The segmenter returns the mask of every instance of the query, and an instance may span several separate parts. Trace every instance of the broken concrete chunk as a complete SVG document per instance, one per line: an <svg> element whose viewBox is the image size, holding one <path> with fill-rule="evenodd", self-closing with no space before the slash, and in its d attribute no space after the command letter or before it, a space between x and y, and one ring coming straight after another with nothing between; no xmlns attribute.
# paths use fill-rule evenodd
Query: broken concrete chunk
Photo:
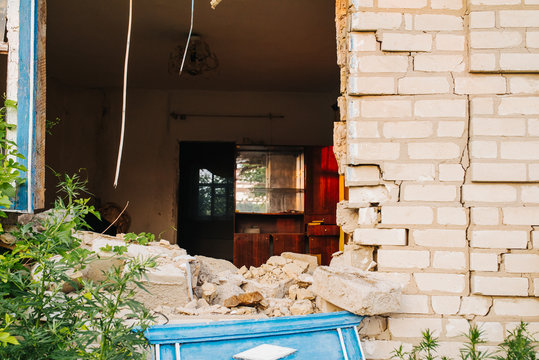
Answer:
<svg viewBox="0 0 539 360"><path fill-rule="evenodd" d="M252 280L248 280L242 287L243 290L247 292L252 292L257 291L261 293L264 297L269 298L284 298L288 293L289 287L292 285L293 281L292 279L285 279L287 280L282 280L272 283L263 283L256 281Z"/></svg>
<svg viewBox="0 0 539 360"><path fill-rule="evenodd" d="M313 275L313 282L312 291L317 295L337 306L342 308L350 312L360 315L374 315L385 314L398 311L400 308L400 296L402 289L400 285L392 282L382 273L365 272L353 267L347 267L333 268L325 266L317 267L317 269Z"/></svg>
<svg viewBox="0 0 539 360"><path fill-rule="evenodd" d="M202 256L195 256L196 260L199 262L200 266L198 285L201 285L206 282L214 282L220 273L227 271L237 274L238 268L230 262L226 260L218 259Z"/></svg>
<svg viewBox="0 0 539 360"><path fill-rule="evenodd" d="M238 274L242 275L243 277L248 271L248 270L246 266L245 265L243 266L238 270Z"/></svg>
<svg viewBox="0 0 539 360"><path fill-rule="evenodd" d="M318 295L316 298L316 306L321 312L326 313L343 311L345 310L327 301Z"/></svg>
<svg viewBox="0 0 539 360"><path fill-rule="evenodd" d="M272 256L267 260L266 264L274 266L283 266L287 264L286 258L285 258L281 256Z"/></svg>
<svg viewBox="0 0 539 360"><path fill-rule="evenodd" d="M332 259L330 263L330 267L341 267L345 266L357 268L367 272L373 261L373 254L374 250L373 247L363 246L355 244L348 244L344 246L344 251L333 254Z"/></svg>
<svg viewBox="0 0 539 360"><path fill-rule="evenodd" d="M291 252L285 252L281 254L281 258L282 257L286 259L297 260L308 263L309 265L307 272L311 275L318 266L319 265L317 257L312 255L295 253Z"/></svg>
<svg viewBox="0 0 539 360"><path fill-rule="evenodd" d="M348 201L342 201L337 204L337 225L339 225L345 233L350 234L358 227L358 209L350 208Z"/></svg>
<svg viewBox="0 0 539 360"><path fill-rule="evenodd" d="M290 307L290 311L292 315L305 315L313 313L313 309L311 301L307 300L298 300Z"/></svg>
<svg viewBox="0 0 539 360"><path fill-rule="evenodd" d="M315 296L313 292L308 288L307 289L303 288L299 288L296 293L296 299L299 300L314 300L315 298Z"/></svg>
<svg viewBox="0 0 539 360"><path fill-rule="evenodd" d="M201 287L201 291L202 299L204 299L207 303L211 303L217 294L217 288L214 284L210 283L204 283Z"/></svg>
<svg viewBox="0 0 539 360"><path fill-rule="evenodd" d="M261 302L265 298L258 292L248 292L250 293L245 293L233 296L229 298L224 301L224 306L228 308L239 306L254 306Z"/></svg>
<svg viewBox="0 0 539 360"><path fill-rule="evenodd" d="M283 272L289 277L295 279L307 269L299 266L295 263L289 263L282 267Z"/></svg>

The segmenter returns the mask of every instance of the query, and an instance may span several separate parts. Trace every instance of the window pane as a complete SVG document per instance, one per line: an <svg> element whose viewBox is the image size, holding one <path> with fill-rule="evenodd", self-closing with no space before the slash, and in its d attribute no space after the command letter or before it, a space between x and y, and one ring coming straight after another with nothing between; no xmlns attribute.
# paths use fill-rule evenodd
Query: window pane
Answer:
<svg viewBox="0 0 539 360"><path fill-rule="evenodd" d="M211 187L209 186L199 186L198 207L198 212L200 216L210 216L212 215L211 206Z"/></svg>
<svg viewBox="0 0 539 360"><path fill-rule="evenodd" d="M209 170L205 169L200 169L199 172L199 183L202 184L211 184L212 180L212 175L213 175Z"/></svg>

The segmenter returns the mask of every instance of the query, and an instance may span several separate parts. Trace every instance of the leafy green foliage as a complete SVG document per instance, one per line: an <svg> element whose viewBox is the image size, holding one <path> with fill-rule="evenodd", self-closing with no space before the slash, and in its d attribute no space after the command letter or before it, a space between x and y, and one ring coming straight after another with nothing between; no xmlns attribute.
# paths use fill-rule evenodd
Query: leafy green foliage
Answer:
<svg viewBox="0 0 539 360"><path fill-rule="evenodd" d="M393 357L404 360L420 360L418 359L432 360L436 359L436 350L439 346L438 340L429 329L424 330L426 331L422 331L422 339L420 343L412 348L411 352L404 352L402 345L397 349L393 350Z"/></svg>
<svg viewBox="0 0 539 360"><path fill-rule="evenodd" d="M491 355L486 351L480 350L477 346L486 342L482 337L485 333L476 326L478 325L472 325L469 329L468 334L465 335L468 341L460 351L461 357L462 360L478 360L489 359Z"/></svg>
<svg viewBox="0 0 539 360"><path fill-rule="evenodd" d="M89 199L81 198L85 191L85 182L76 175L61 177L60 186L63 195L56 200L54 210L40 224L41 231L32 223L20 227L14 234L18 239L16 248L0 257L0 320L0 344L0 359L50 359L75 360L144 359L143 349L147 344L142 332L149 326L152 319L148 311L134 297L136 287L144 288L141 281L148 268L155 265L153 258L145 260L122 258L123 247L112 248L113 255L122 260L122 266L113 267L103 274L105 279L100 282L85 280L76 274L97 258L96 254L79 247L80 241L72 234L84 224L84 218L89 212L99 216L88 203Z"/></svg>
<svg viewBox="0 0 539 360"><path fill-rule="evenodd" d="M125 234L124 239L126 242L139 244L140 245L147 245L151 242L155 242L155 236L154 234L142 232L141 234L129 233Z"/></svg>
<svg viewBox="0 0 539 360"><path fill-rule="evenodd" d="M509 332L503 343L498 346L507 355L503 356L496 356L497 360L536 360L537 340L527 331L527 323L521 322L515 330Z"/></svg>

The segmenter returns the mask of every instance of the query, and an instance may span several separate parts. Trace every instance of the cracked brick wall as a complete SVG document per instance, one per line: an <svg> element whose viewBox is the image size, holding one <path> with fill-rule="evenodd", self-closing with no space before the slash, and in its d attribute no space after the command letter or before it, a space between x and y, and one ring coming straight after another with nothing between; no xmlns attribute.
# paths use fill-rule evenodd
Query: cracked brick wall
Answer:
<svg viewBox="0 0 539 360"><path fill-rule="evenodd" d="M505 333L521 320L530 322L531 331L539 331L539 148L539 0L337 0L338 62L341 67L341 121L335 124L335 152L348 189L348 200L339 205L338 220L348 235L348 242L373 247L378 271L392 273L405 289L401 311L388 317L369 318L362 331L368 359L389 359L392 350L402 344L408 349L418 341L422 329L431 328L440 337L442 354L456 357L469 323L480 324L486 333L487 348L501 342Z"/></svg>

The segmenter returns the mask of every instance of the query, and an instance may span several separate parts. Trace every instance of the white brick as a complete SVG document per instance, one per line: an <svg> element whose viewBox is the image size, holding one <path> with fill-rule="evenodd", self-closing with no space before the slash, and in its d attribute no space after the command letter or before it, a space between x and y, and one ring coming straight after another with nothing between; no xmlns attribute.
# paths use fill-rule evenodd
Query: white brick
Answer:
<svg viewBox="0 0 539 360"><path fill-rule="evenodd" d="M477 322L479 329L485 333L482 338L488 342L502 342L504 338L504 332L502 324L498 322Z"/></svg>
<svg viewBox="0 0 539 360"><path fill-rule="evenodd" d="M461 300L459 296L432 296L432 306L434 311L438 314L450 315L455 314L459 311Z"/></svg>
<svg viewBox="0 0 539 360"><path fill-rule="evenodd" d="M473 230L471 236L470 246L478 248L497 248L502 249L506 248L517 249L525 249L529 238L528 231L524 230Z"/></svg>
<svg viewBox="0 0 539 360"><path fill-rule="evenodd" d="M472 181L495 182L520 182L527 181L527 171L526 164L510 163L473 163L471 166Z"/></svg>
<svg viewBox="0 0 539 360"><path fill-rule="evenodd" d="M411 281L411 274L409 273L400 273L393 271L389 272L383 272L384 276L388 280L396 283L400 285L403 289L403 291L406 291L412 288L413 285Z"/></svg>
<svg viewBox="0 0 539 360"><path fill-rule="evenodd" d="M463 30L463 21L462 17L450 15L426 14L422 14L420 15L415 15L414 24L414 28L417 30L437 31L452 30Z"/></svg>
<svg viewBox="0 0 539 360"><path fill-rule="evenodd" d="M502 70L523 72L521 71L531 71L535 72L539 71L539 54L535 53L501 53L500 56L500 67Z"/></svg>
<svg viewBox="0 0 539 360"><path fill-rule="evenodd" d="M350 182L358 183L362 183L375 184L380 182L381 176L380 171L378 166L366 165L361 166L348 166L346 169L346 180Z"/></svg>
<svg viewBox="0 0 539 360"><path fill-rule="evenodd" d="M403 180L426 181L434 180L435 174L435 168L433 164L413 163L385 163L383 166L383 178L386 180Z"/></svg>
<svg viewBox="0 0 539 360"><path fill-rule="evenodd" d="M539 181L539 164L529 164L528 167L528 172L529 180L532 181Z"/></svg>
<svg viewBox="0 0 539 360"><path fill-rule="evenodd" d="M430 142L428 143L412 143L408 144L408 154L411 159L435 159L444 160L455 159L459 158L460 154L460 148L457 144L449 142Z"/></svg>
<svg viewBox="0 0 539 360"><path fill-rule="evenodd" d="M539 48L539 31L527 31L526 34L526 47L531 48Z"/></svg>
<svg viewBox="0 0 539 360"><path fill-rule="evenodd" d="M427 0L379 0L378 3L378 7L381 8L399 8L397 9L404 8L422 8L426 6L427 4Z"/></svg>
<svg viewBox="0 0 539 360"><path fill-rule="evenodd" d="M436 100L420 100L416 101L414 108L414 112L417 117L465 117L467 112L467 99L438 99Z"/></svg>
<svg viewBox="0 0 539 360"><path fill-rule="evenodd" d="M467 220L466 209L459 207L441 207L437 209L437 220L438 224L443 225L467 225Z"/></svg>
<svg viewBox="0 0 539 360"><path fill-rule="evenodd" d="M432 51L432 35L423 33L419 34L401 33L391 33L383 32L381 39L382 39L381 48L382 51Z"/></svg>
<svg viewBox="0 0 539 360"><path fill-rule="evenodd" d="M353 0L351 1L355 9L358 9L362 7L373 7L374 3L374 1L372 0Z"/></svg>
<svg viewBox="0 0 539 360"><path fill-rule="evenodd" d="M349 34L350 47L350 51L377 51L377 42L376 37L374 33L355 33L353 32Z"/></svg>
<svg viewBox="0 0 539 360"><path fill-rule="evenodd" d="M499 19L501 27L539 27L539 10L503 10L499 12Z"/></svg>
<svg viewBox="0 0 539 360"><path fill-rule="evenodd" d="M539 278L535 278L534 281L534 295L535 297L539 297Z"/></svg>
<svg viewBox="0 0 539 360"><path fill-rule="evenodd" d="M353 164L354 163L376 160L395 160L399 158L400 154L400 144L396 143L368 143L364 142L359 144L355 143L349 144L348 154L349 162Z"/></svg>
<svg viewBox="0 0 539 360"><path fill-rule="evenodd" d="M535 227L531 234L532 236L532 243L533 249L539 249L539 232Z"/></svg>
<svg viewBox="0 0 539 360"><path fill-rule="evenodd" d="M433 132L433 127L432 122L426 121L407 121L403 122L401 121L399 122L385 122L383 125L383 133L385 138L423 138L430 137Z"/></svg>
<svg viewBox="0 0 539 360"><path fill-rule="evenodd" d="M482 118L473 116L471 120L472 129L472 136L526 136L526 119L520 118Z"/></svg>
<svg viewBox="0 0 539 360"><path fill-rule="evenodd" d="M486 315L489 311L492 304L492 299L487 297L475 296L471 296L462 298L461 306L459 314L464 315L477 315L482 316Z"/></svg>
<svg viewBox="0 0 539 360"><path fill-rule="evenodd" d="M398 55L360 55L352 54L350 62L350 69L352 73L358 72L381 73L387 72L391 73L398 72L406 72L408 68L408 56Z"/></svg>
<svg viewBox="0 0 539 360"><path fill-rule="evenodd" d="M409 184L404 187L403 194L403 199L406 201L455 201L457 197L457 187L453 185L422 184Z"/></svg>
<svg viewBox="0 0 539 360"><path fill-rule="evenodd" d="M460 138L463 134L466 126L465 122L461 121L441 121L438 123L437 136L440 137L458 137Z"/></svg>
<svg viewBox="0 0 539 360"><path fill-rule="evenodd" d="M498 149L496 141L480 141L476 140L471 142L470 147L470 153L472 158L477 159L493 159L497 158L498 153L497 149Z"/></svg>
<svg viewBox="0 0 539 360"><path fill-rule="evenodd" d="M470 14L470 28L474 29L479 28L493 28L495 25L495 11L472 11Z"/></svg>
<svg viewBox="0 0 539 360"><path fill-rule="evenodd" d="M449 71L460 72L464 71L465 67L464 59L462 55L438 55L423 54L414 56L414 71Z"/></svg>
<svg viewBox="0 0 539 360"><path fill-rule="evenodd" d="M484 207L471 207L471 220L472 224L479 225L497 225L500 223L499 210L498 208Z"/></svg>
<svg viewBox="0 0 539 360"><path fill-rule="evenodd" d="M435 251L433 258L433 268L441 269L462 270L466 269L466 257L464 252L448 251Z"/></svg>
<svg viewBox="0 0 539 360"><path fill-rule="evenodd" d="M432 208L423 206L382 206L382 224L401 224L405 225L414 224L432 224L433 220L433 212Z"/></svg>
<svg viewBox="0 0 539 360"><path fill-rule="evenodd" d="M539 203L539 186L535 185L533 186L523 186L521 189L521 198L522 202L527 203Z"/></svg>
<svg viewBox="0 0 539 360"><path fill-rule="evenodd" d="M414 240L415 245L419 246L432 247L446 247L451 248L458 247L462 247L466 245L466 234L464 230L433 229L429 229L427 230L412 230L412 236Z"/></svg>
<svg viewBox="0 0 539 360"><path fill-rule="evenodd" d="M398 80L398 92L401 94L428 94L447 93L450 91L451 87L450 83L447 77L413 76L407 76L409 77L402 78Z"/></svg>
<svg viewBox="0 0 539 360"><path fill-rule="evenodd" d="M523 115L539 115L539 101L537 101L537 97L502 97L500 101L500 105L498 111L499 115L512 115L516 114Z"/></svg>
<svg viewBox="0 0 539 360"><path fill-rule="evenodd" d="M399 342L400 341L394 341L362 339L361 342L362 343L366 358L375 360L382 359L390 359L395 349L402 345L404 351L409 352L412 348L412 344Z"/></svg>
<svg viewBox="0 0 539 360"><path fill-rule="evenodd" d="M498 76L471 75L464 77L455 77L455 93L460 94L504 94L506 91L506 82L505 78Z"/></svg>
<svg viewBox="0 0 539 360"><path fill-rule="evenodd" d="M439 164L439 177L440 181L457 181L462 182L464 179L464 170L461 164Z"/></svg>
<svg viewBox="0 0 539 360"><path fill-rule="evenodd" d="M471 48L478 49L489 49L512 48L520 46L523 40L521 33L517 31L511 31L503 30L501 31L471 31L470 36L470 42Z"/></svg>
<svg viewBox="0 0 539 360"><path fill-rule="evenodd" d="M436 9L442 9L457 10L462 8L463 4L462 0L431 0L431 8Z"/></svg>
<svg viewBox="0 0 539 360"><path fill-rule="evenodd" d="M521 4L521 0L471 0L471 4L474 5L489 5L493 6L498 5L519 5Z"/></svg>
<svg viewBox="0 0 539 360"><path fill-rule="evenodd" d="M374 186L369 186L349 187L349 204L375 203L384 203L393 200L389 189L384 185L378 185Z"/></svg>
<svg viewBox="0 0 539 360"><path fill-rule="evenodd" d="M440 50L453 51L463 51L465 48L465 37L461 35L447 34L443 34L441 33L436 35L435 41L436 45L436 49Z"/></svg>
<svg viewBox="0 0 539 360"><path fill-rule="evenodd" d="M378 128L378 121L348 121L346 122L348 133L348 139L350 139L379 138L380 136Z"/></svg>
<svg viewBox="0 0 539 360"><path fill-rule="evenodd" d="M465 184L462 189L462 196L464 201L471 202L509 202L516 201L517 196L517 192L515 188L511 186L507 185L482 184L480 185L469 184Z"/></svg>
<svg viewBox="0 0 539 360"><path fill-rule="evenodd" d="M520 94L535 94L539 93L539 77L521 76L515 76L513 77L509 77L509 85L511 93Z"/></svg>
<svg viewBox="0 0 539 360"><path fill-rule="evenodd" d="M376 31L380 29L400 29L402 22L402 13L374 12L360 12L352 14L352 30L364 31L367 30Z"/></svg>
<svg viewBox="0 0 539 360"><path fill-rule="evenodd" d="M494 299L493 310L496 315L507 316L514 316L520 318L524 316L529 317L535 317L539 316L539 298L533 298L529 299Z"/></svg>
<svg viewBox="0 0 539 360"><path fill-rule="evenodd" d="M377 253L377 258L378 266L382 268L403 268L407 269L418 268L422 269L427 268L430 264L430 255L429 251L403 250L390 250L380 249Z"/></svg>
<svg viewBox="0 0 539 360"><path fill-rule="evenodd" d="M470 255L470 270L477 271L498 271L498 255L495 253L485 253L471 252Z"/></svg>
<svg viewBox="0 0 539 360"><path fill-rule="evenodd" d="M398 313L415 314L425 314L429 313L428 296L424 295L401 295L401 306Z"/></svg>
<svg viewBox="0 0 539 360"><path fill-rule="evenodd" d="M539 273L539 255L535 254L504 254L504 260L505 268L506 272L511 273Z"/></svg>
<svg viewBox="0 0 539 360"><path fill-rule="evenodd" d="M373 226L378 223L378 213L377 208L371 207L368 207L364 208L359 208L358 211L358 225L373 225Z"/></svg>
<svg viewBox="0 0 539 360"><path fill-rule="evenodd" d="M477 115L493 114L494 112L494 99L491 97L487 98L483 97L474 97L471 101L471 110L472 114Z"/></svg>
<svg viewBox="0 0 539 360"><path fill-rule="evenodd" d="M539 136L539 119L528 119L528 135L533 136ZM538 88L538 92L539 94L539 90Z"/></svg>
<svg viewBox="0 0 539 360"><path fill-rule="evenodd" d="M476 52L472 52L470 58L470 71L476 71L480 72L489 71L493 71L497 69L496 61L496 57L495 53L486 53L482 52L480 53Z"/></svg>
<svg viewBox="0 0 539 360"><path fill-rule="evenodd" d="M465 290L466 280L466 276L459 274L426 273L414 273L414 277L419 290L423 292L433 292L456 293L461 293Z"/></svg>
<svg viewBox="0 0 539 360"><path fill-rule="evenodd" d="M406 229L369 229L361 228L354 231L353 239L354 243L365 245L401 245L403 246L407 244L407 240Z"/></svg>
<svg viewBox="0 0 539 360"><path fill-rule="evenodd" d="M366 99L361 102L361 114L363 117L374 118L389 118L393 117L398 118L410 117L412 113L412 107L411 100L407 98L382 97L375 100L371 99Z"/></svg>
<svg viewBox="0 0 539 360"><path fill-rule="evenodd" d="M522 160L539 160L539 141L518 141L510 142L506 141L501 143L501 159Z"/></svg>
<svg viewBox="0 0 539 360"><path fill-rule="evenodd" d="M442 330L442 326L441 319L413 318L388 318L388 327L390 332L393 337L421 337L421 332L429 329L433 332L435 336L439 336Z"/></svg>
<svg viewBox="0 0 539 360"><path fill-rule="evenodd" d="M528 281L526 278L506 277L490 277L475 275L471 275L471 290L473 294L477 294L499 296L528 296Z"/></svg>
<svg viewBox="0 0 539 360"><path fill-rule="evenodd" d="M393 77L365 76L351 76L349 79L349 94L353 95L378 94L395 94L395 81Z"/></svg>
<svg viewBox="0 0 539 360"><path fill-rule="evenodd" d="M446 337L458 337L468 333L469 328L469 324L467 320L465 319L447 319L447 321L445 327Z"/></svg>

